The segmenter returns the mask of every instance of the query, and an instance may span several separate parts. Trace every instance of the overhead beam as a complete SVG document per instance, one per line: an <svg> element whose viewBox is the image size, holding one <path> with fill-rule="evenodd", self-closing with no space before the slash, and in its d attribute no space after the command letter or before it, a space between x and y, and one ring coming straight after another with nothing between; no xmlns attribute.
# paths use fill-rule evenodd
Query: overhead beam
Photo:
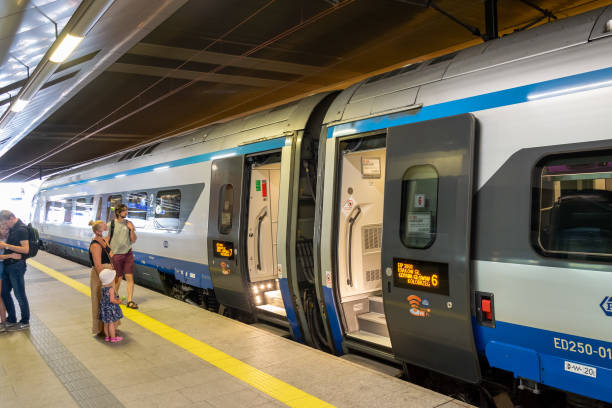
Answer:
<svg viewBox="0 0 612 408"><path fill-rule="evenodd" d="M268 88L285 86L289 83L284 81L260 78L236 75L232 75L213 73L185 70L176 70L160 67L156 67L122 63L115 63L107 69L112 72L142 75L157 77L164 77L188 80L190 81L195 80L204 82L221 83L254 87ZM296 82L295 86L304 90L308 90L313 88L313 86L307 86Z"/></svg>
<svg viewBox="0 0 612 408"><path fill-rule="evenodd" d="M486 33L484 39L486 41L498 38L499 37L498 28L498 19L497 0L485 0L485 15Z"/></svg>
<svg viewBox="0 0 612 408"><path fill-rule="evenodd" d="M135 55L169 59L180 61L189 61L226 66L230 66L248 69L254 69L273 72L285 73L304 76L315 75L319 73L324 67L264 59L252 57L239 57L235 55L185 48L173 47L147 43L139 43L127 53ZM356 73L342 70L326 70L326 75L334 74L340 78L345 78L350 75L356 75Z"/></svg>

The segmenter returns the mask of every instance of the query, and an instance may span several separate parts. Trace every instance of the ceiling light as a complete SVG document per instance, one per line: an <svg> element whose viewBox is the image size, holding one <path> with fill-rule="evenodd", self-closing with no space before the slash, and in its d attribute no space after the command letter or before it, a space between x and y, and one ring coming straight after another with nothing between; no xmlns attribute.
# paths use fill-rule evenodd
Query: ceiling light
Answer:
<svg viewBox="0 0 612 408"><path fill-rule="evenodd" d="M28 103L30 101L22 99L17 99L13 104L11 107L11 111L17 113L22 111Z"/></svg>
<svg viewBox="0 0 612 408"><path fill-rule="evenodd" d="M49 59L51 62L60 63L64 62L68 57L74 50L83 39L84 37L67 34L63 39L59 45L52 54Z"/></svg>

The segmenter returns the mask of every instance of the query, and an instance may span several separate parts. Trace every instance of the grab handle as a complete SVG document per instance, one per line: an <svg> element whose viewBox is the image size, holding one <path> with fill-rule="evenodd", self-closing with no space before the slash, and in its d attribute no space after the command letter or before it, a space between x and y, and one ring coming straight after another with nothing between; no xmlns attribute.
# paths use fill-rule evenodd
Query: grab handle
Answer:
<svg viewBox="0 0 612 408"><path fill-rule="evenodd" d="M261 270L260 242L261 234L261 225L263 220L267 214L267 212L266 208L264 208L258 217L257 236L257 270Z"/></svg>
<svg viewBox="0 0 612 408"><path fill-rule="evenodd" d="M361 213L361 209L358 205L353 211L354 212L356 211L355 215L352 217L349 216L349 221L348 219L349 224L348 243L348 271L347 284L352 287L353 286L352 271L352 237L353 227L355 222ZM352 211L351 213L352 216Z"/></svg>

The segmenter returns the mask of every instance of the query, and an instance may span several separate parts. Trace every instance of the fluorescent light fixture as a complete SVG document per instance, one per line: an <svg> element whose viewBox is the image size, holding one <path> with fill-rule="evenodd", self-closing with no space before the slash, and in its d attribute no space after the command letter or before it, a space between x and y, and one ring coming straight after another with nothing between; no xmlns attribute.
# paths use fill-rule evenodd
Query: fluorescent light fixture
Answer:
<svg viewBox="0 0 612 408"><path fill-rule="evenodd" d="M50 61L56 63L60 63L64 62L79 44L83 39L85 37L79 36L75 36L67 34L49 58Z"/></svg>
<svg viewBox="0 0 612 408"><path fill-rule="evenodd" d="M612 85L612 79L607 81L597 82L580 86L565 88L553 91L530 94L527 96L528 100L532 100L561 95L578 92L604 87Z"/></svg>
<svg viewBox="0 0 612 408"><path fill-rule="evenodd" d="M225 158L234 156L238 153L235 152L230 153L224 154L212 156L211 159L211 160L215 160Z"/></svg>
<svg viewBox="0 0 612 408"><path fill-rule="evenodd" d="M125 172L124 174L119 174L115 176L115 178L119 178L124 177L126 176Z"/></svg>
<svg viewBox="0 0 612 408"><path fill-rule="evenodd" d="M162 166L154 168L154 169L152 170L157 172L166 170L171 166L167 165L164 165L166 166Z"/></svg>
<svg viewBox="0 0 612 408"><path fill-rule="evenodd" d="M351 135L357 133L357 130L354 128L349 128L339 129L335 128L333 132L333 134L336 138L338 136L342 136Z"/></svg>
<svg viewBox="0 0 612 408"><path fill-rule="evenodd" d="M22 111L28 103L30 101L22 99L17 99L13 104L11 107L11 111L17 113Z"/></svg>

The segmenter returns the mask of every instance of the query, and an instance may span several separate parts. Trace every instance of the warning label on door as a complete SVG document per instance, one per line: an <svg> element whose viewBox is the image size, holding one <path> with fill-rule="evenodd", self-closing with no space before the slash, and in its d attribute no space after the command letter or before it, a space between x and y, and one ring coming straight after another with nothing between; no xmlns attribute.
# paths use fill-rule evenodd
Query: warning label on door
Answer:
<svg viewBox="0 0 612 408"><path fill-rule="evenodd" d="M348 216L351 212L353 208L354 208L356 204L355 200L351 197L344 201L342 208L343 213Z"/></svg>

